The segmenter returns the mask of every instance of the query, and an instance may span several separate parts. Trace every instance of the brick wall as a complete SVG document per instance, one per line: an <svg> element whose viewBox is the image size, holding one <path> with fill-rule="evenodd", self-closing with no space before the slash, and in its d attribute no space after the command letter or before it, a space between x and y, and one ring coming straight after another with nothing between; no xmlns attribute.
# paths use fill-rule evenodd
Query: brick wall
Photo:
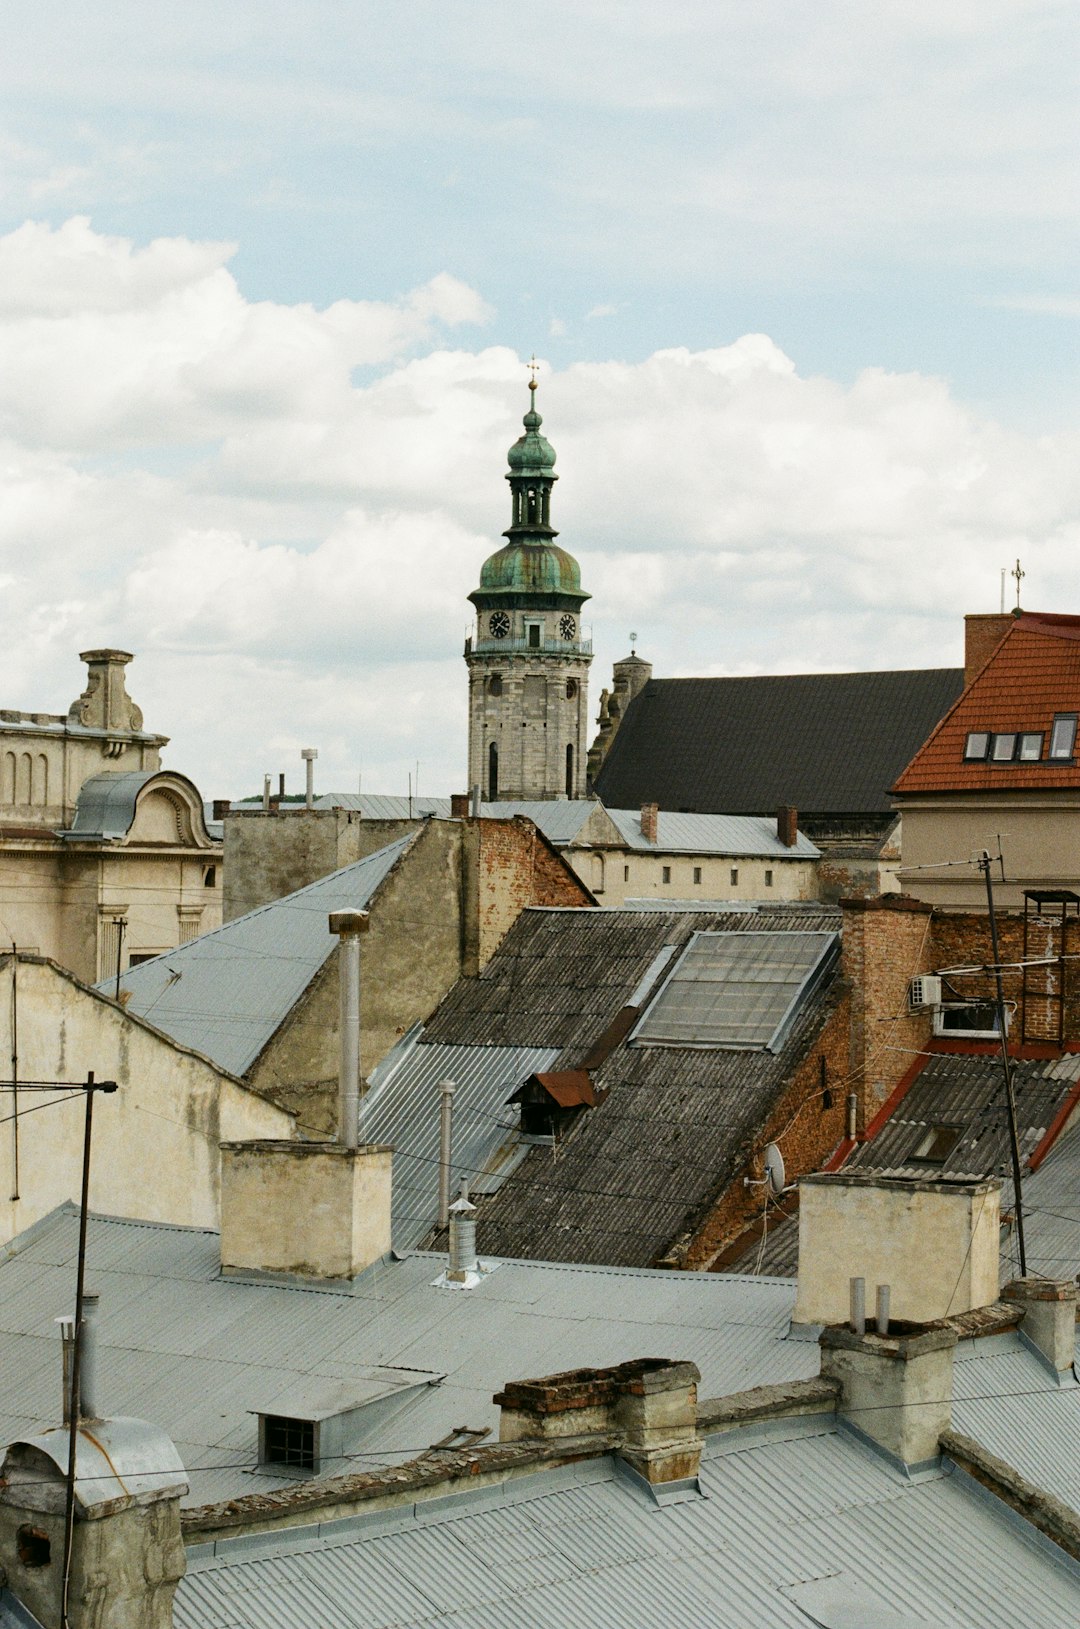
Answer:
<svg viewBox="0 0 1080 1629"><path fill-rule="evenodd" d="M595 903L585 885L546 841L528 818L516 817L510 820L481 819L469 822L468 829L475 858L475 971L482 969L526 906L591 906Z"/></svg>
<svg viewBox="0 0 1080 1629"><path fill-rule="evenodd" d="M784 1157L788 1182L809 1171L819 1170L843 1138L845 1132L851 993L842 985L819 1032L792 1073L766 1124L756 1133L745 1164L693 1230L692 1237L675 1265L706 1271L732 1241L762 1217L766 1190L761 1186L745 1187L744 1177L760 1184L764 1176L763 1154L768 1143L776 1140ZM778 1212L770 1205L770 1216L776 1219Z"/></svg>
<svg viewBox="0 0 1080 1629"><path fill-rule="evenodd" d="M934 968L991 964L992 954L988 915L984 912L936 912L933 921ZM1015 1015L1010 1021L1010 1038L1018 1043L1024 1027L1030 1041L1057 1039L1058 1015L1056 1001L1040 1000L1038 993L1029 999L1026 1027L1021 1010L1022 976L1019 970L1003 971L1003 989L1006 1002L1017 1003ZM1024 953L1024 913L999 913L997 917L999 955L1002 962L1020 962ZM1064 981L1064 1042L1080 1043L1080 981L1074 963L1066 962ZM1029 927L1028 958L1058 954L1061 944L1059 919L1035 918ZM950 993L982 999L994 999L995 983L992 973L949 976ZM1029 988L1061 994L1061 975L1058 965L1029 971ZM1066 953L1080 952L1080 922L1070 917L1067 927Z"/></svg>
<svg viewBox="0 0 1080 1629"><path fill-rule="evenodd" d="M932 970L934 953L930 907L900 895L843 901L843 968L853 990L849 1058L850 1087L859 1095L859 1128L861 1132L931 1038L932 1020L927 1013L910 1013L908 1005L908 983L915 974Z"/></svg>

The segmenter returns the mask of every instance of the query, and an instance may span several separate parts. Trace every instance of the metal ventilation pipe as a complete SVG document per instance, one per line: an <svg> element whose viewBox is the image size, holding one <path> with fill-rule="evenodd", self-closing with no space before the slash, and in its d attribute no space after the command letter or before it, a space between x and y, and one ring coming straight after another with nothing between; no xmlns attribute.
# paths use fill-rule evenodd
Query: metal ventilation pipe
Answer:
<svg viewBox="0 0 1080 1629"><path fill-rule="evenodd" d="M479 1262L476 1249L476 1221L477 1209L469 1200L467 1180L462 1180L460 1197L449 1208L449 1269L446 1276L451 1282L466 1282L469 1276L479 1272Z"/></svg>
<svg viewBox="0 0 1080 1629"><path fill-rule="evenodd" d="M851 1277L849 1281L849 1303L850 1307L849 1324L853 1333L860 1336L865 1335L865 1279L861 1277Z"/></svg>
<svg viewBox="0 0 1080 1629"><path fill-rule="evenodd" d="M270 798L271 776L265 773L263 780L263 787L262 806L264 812L268 812L270 807Z"/></svg>
<svg viewBox="0 0 1080 1629"><path fill-rule="evenodd" d="M71 1425L71 1386L73 1367L74 1329L74 1317L69 1314L54 1319L60 1330L62 1345L62 1418L64 1425Z"/></svg>
<svg viewBox="0 0 1080 1629"><path fill-rule="evenodd" d="M80 1419L90 1420L99 1418L97 1387L99 1372L97 1318L99 1294L83 1291L83 1322L81 1334L81 1343L79 1385L79 1407Z"/></svg>
<svg viewBox="0 0 1080 1629"><path fill-rule="evenodd" d="M368 912L348 910L329 914L329 931L339 936L340 1055L338 1109L338 1142L347 1148L359 1147L360 1133L361 1060L360 1055L360 936L369 930Z"/></svg>
<svg viewBox="0 0 1080 1629"><path fill-rule="evenodd" d="M878 1334L883 1336L888 1334L889 1328L890 1302L890 1285L877 1285L876 1296L876 1326Z"/></svg>
<svg viewBox="0 0 1080 1629"><path fill-rule="evenodd" d="M314 805L314 762L318 756L318 749L310 748L301 749L300 755L306 766L306 782L305 807L310 810Z"/></svg>
<svg viewBox="0 0 1080 1629"><path fill-rule="evenodd" d="M471 818L479 818L481 810L481 789L478 784L474 784L470 790L470 801L469 812Z"/></svg>
<svg viewBox="0 0 1080 1629"><path fill-rule="evenodd" d="M846 1126L847 1138L852 1141L856 1140L857 1134L858 1110L858 1097L856 1093L851 1093L847 1095L846 1104L847 1125Z"/></svg>
<svg viewBox="0 0 1080 1629"><path fill-rule="evenodd" d="M439 1228L446 1228L449 1222L452 1144L452 1110L455 1085L450 1079L439 1083L440 1101L440 1152L439 1175Z"/></svg>

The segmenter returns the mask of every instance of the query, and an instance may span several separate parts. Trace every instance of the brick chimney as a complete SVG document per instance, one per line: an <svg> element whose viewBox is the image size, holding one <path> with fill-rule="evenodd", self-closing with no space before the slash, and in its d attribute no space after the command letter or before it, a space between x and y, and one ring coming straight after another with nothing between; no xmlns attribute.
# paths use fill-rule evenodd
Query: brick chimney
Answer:
<svg viewBox="0 0 1080 1629"><path fill-rule="evenodd" d="M777 819L777 838L785 847L792 848L796 846L798 838L797 821L798 817L796 807L785 805L778 808Z"/></svg>
<svg viewBox="0 0 1080 1629"><path fill-rule="evenodd" d="M969 614L965 616L965 645L964 682L967 686L982 668L1014 622L1017 613L993 613L989 614Z"/></svg>
<svg viewBox="0 0 1080 1629"><path fill-rule="evenodd" d="M212 816L214 821L219 821L223 819L225 815L229 813L231 809L231 800L227 799L213 799Z"/></svg>
<svg viewBox="0 0 1080 1629"><path fill-rule="evenodd" d="M696 1480L703 1445L697 1431L697 1385L701 1375L694 1363L657 1359L637 1359L606 1369L579 1369L532 1380L510 1382L493 1399L500 1407L500 1441L511 1441L609 1434L619 1439L619 1452L624 1461L652 1486Z"/></svg>
<svg viewBox="0 0 1080 1629"><path fill-rule="evenodd" d="M452 819L464 819L469 817L469 793L464 793L451 794L451 808L450 813Z"/></svg>
<svg viewBox="0 0 1080 1629"><path fill-rule="evenodd" d="M641 808L640 824L642 835L647 841L655 845L658 841L658 821L659 807L656 802L644 803Z"/></svg>

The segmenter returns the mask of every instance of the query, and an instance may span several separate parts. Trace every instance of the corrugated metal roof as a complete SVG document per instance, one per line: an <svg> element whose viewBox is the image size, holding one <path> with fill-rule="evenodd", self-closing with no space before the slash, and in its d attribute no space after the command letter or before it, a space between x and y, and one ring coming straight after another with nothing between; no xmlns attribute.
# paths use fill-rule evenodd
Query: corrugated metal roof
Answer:
<svg viewBox="0 0 1080 1629"><path fill-rule="evenodd" d="M820 858L820 851L802 832L798 833L796 845L788 847L777 836L775 818L751 815L704 814L661 810L658 816L656 844L647 840L641 830L641 808L635 810L611 809L606 810L629 848L649 852L729 855L743 857L769 857L780 860L803 860Z"/></svg>
<svg viewBox="0 0 1080 1629"><path fill-rule="evenodd" d="M415 838L414 833L283 898L260 907L188 943L127 971L120 985L129 998L127 1009L237 1076L248 1069L336 947L337 940L328 930L330 911L366 908L382 881ZM111 994L114 982L108 979L96 987Z"/></svg>
<svg viewBox="0 0 1080 1629"><path fill-rule="evenodd" d="M1049 1380L1046 1367L1016 1332L959 1343L954 1368L953 1428L974 1438L1032 1482L1080 1513L1080 1387L1071 1374L1062 1375L1060 1389ZM1037 1396L1038 1406L1032 1407L1032 1396Z"/></svg>
<svg viewBox="0 0 1080 1629"><path fill-rule="evenodd" d="M286 1485L288 1479L255 1474L256 1426L250 1410L272 1408L275 1398L318 1380L349 1380L374 1365L437 1371L447 1379L417 1394L348 1465L357 1466L410 1458L458 1426L498 1429L493 1393L509 1379L585 1365L606 1365L644 1355L692 1359L701 1367L703 1396L817 1372L817 1349L812 1343L785 1340L795 1287L713 1275L504 1262L466 1294L435 1286L446 1258L424 1254L376 1265L345 1290L218 1279L218 1237L214 1233L94 1218L90 1222L88 1281L99 1293L99 1405L106 1414L134 1415L160 1425L178 1446L191 1481L190 1504ZM60 1343L52 1320L71 1309L78 1217L67 1209L36 1228L0 1266L0 1442L54 1424L60 1396Z"/></svg>
<svg viewBox="0 0 1080 1629"><path fill-rule="evenodd" d="M489 1168L496 1183L521 1147L518 1131L519 1112L506 1104L510 1095L531 1073L548 1068L558 1054L558 1048L502 1047L422 1044L422 1037L413 1035L400 1042L372 1074L371 1088L363 1103L362 1122L364 1138L393 1145L393 1240L398 1249L418 1244L438 1219L440 1081L450 1079L456 1087L453 1102L453 1177L451 1191L455 1194L462 1175L479 1191L477 1177Z"/></svg>
<svg viewBox="0 0 1080 1629"><path fill-rule="evenodd" d="M1080 1128L1079 1124L1059 1139L1038 1169L1027 1176L1023 1185L1026 1252L1029 1270L1049 1277L1067 1279L1075 1277L1080 1269Z"/></svg>
<svg viewBox="0 0 1080 1629"><path fill-rule="evenodd" d="M451 813L451 798L427 798L361 793L330 793L315 799L315 808L339 808L360 813L363 819L396 819L421 818L431 815L449 819Z"/></svg>
<svg viewBox="0 0 1080 1629"><path fill-rule="evenodd" d="M327 1535L292 1535L193 1559L176 1595L176 1629L221 1629L251 1621L272 1629L384 1629L410 1622L433 1629L530 1629L543 1623L567 1629L712 1629L719 1624L804 1629L812 1622L891 1629L970 1629L971 1624L1022 1623L1032 1629L1060 1629L1080 1612L1078 1569L1036 1545L1007 1512L955 1475L905 1483L864 1445L820 1422L798 1421L767 1435L748 1433L707 1445L700 1474L704 1497L653 1508L618 1477L610 1460L527 1477L427 1510L388 1514ZM817 1615L830 1585L847 1617Z"/></svg>

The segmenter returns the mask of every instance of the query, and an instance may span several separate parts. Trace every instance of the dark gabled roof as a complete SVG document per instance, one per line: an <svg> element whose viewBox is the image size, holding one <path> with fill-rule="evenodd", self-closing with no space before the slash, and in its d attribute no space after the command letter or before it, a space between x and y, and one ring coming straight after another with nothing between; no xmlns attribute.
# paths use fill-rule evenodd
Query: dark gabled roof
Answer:
<svg viewBox="0 0 1080 1629"><path fill-rule="evenodd" d="M962 691L963 670L945 669L782 676L651 680L629 706L598 776L594 791L609 808L636 808L651 801L668 810L767 815L790 803L802 816L889 813L891 785Z"/></svg>
<svg viewBox="0 0 1080 1629"><path fill-rule="evenodd" d="M554 1154L548 1146L533 1149L493 1195L479 1197L478 1238L481 1252L555 1261L641 1266L657 1261L682 1237L744 1165L791 1071L820 1030L836 989L836 969L804 1005L780 1053L635 1045L623 1034L592 1071L593 1084L603 1101L583 1114ZM654 971L657 988L664 968L658 964L666 946L680 947L696 932L838 931L838 911L796 908L737 913L525 910L479 978L461 981L446 999L424 1037L430 1041L496 1045L560 1045L553 1070L577 1068Z"/></svg>

